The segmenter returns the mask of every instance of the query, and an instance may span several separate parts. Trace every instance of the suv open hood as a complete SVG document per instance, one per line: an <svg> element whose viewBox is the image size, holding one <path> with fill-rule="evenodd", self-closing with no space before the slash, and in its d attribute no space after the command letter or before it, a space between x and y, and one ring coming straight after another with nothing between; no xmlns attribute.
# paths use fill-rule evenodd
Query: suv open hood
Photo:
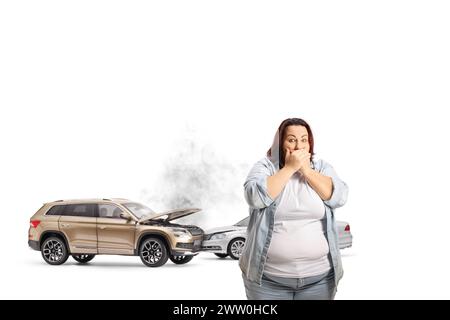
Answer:
<svg viewBox="0 0 450 320"><path fill-rule="evenodd" d="M162 220L166 222L168 222L179 218L184 217L197 212L201 211L201 209L195 208L189 208L187 209L178 209L165 212L159 213L156 214L151 217L147 216L142 217L138 222L141 223L148 221L155 220ZM166 216L168 217L163 217Z"/></svg>

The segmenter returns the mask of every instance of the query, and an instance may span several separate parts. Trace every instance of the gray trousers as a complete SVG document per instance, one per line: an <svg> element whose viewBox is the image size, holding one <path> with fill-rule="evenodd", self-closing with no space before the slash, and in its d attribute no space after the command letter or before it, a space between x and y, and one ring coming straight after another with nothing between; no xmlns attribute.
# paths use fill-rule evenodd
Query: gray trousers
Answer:
<svg viewBox="0 0 450 320"><path fill-rule="evenodd" d="M287 278L271 276L266 274L263 274L261 285L247 279L244 274L242 275L244 282L247 298L250 300L333 300L336 293L336 289L333 268L330 271L324 274L310 277L300 278Z"/></svg>

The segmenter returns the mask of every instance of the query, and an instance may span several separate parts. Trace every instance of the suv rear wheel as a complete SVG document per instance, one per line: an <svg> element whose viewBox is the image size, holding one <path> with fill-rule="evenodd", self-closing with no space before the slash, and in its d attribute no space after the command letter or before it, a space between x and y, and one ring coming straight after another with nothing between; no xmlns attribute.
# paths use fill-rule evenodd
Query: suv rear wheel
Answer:
<svg viewBox="0 0 450 320"><path fill-rule="evenodd" d="M143 240L140 246L139 253L141 259L144 264L149 267L158 267L164 265L167 261L169 257L166 246L162 240L158 238L150 237Z"/></svg>
<svg viewBox="0 0 450 320"><path fill-rule="evenodd" d="M185 264L192 260L194 256L193 255L183 256L178 256L170 255L169 257L172 262L176 264Z"/></svg>
<svg viewBox="0 0 450 320"><path fill-rule="evenodd" d="M41 253L43 258L48 264L53 265L59 265L63 264L67 260L69 256L67 248L65 242L61 238L55 237L50 237L44 241L41 246Z"/></svg>
<svg viewBox="0 0 450 320"><path fill-rule="evenodd" d="M73 259L80 263L86 263L92 260L95 256L94 254L79 254L75 255L72 255Z"/></svg>

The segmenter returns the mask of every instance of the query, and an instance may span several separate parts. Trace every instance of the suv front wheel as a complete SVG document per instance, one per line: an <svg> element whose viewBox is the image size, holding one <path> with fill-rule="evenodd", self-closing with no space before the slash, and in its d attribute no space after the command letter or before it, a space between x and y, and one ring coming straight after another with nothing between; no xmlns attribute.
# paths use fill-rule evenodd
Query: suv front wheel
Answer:
<svg viewBox="0 0 450 320"><path fill-rule="evenodd" d="M161 239L157 238L150 237L145 239L140 245L139 254L142 261L146 266L151 267L158 267L164 265L167 261L169 257L166 247L164 243Z"/></svg>
<svg viewBox="0 0 450 320"><path fill-rule="evenodd" d="M67 248L65 242L61 238L55 237L50 237L42 243L41 249L41 253L43 258L48 264L53 265L59 265L63 264L67 260L69 256Z"/></svg>
<svg viewBox="0 0 450 320"><path fill-rule="evenodd" d="M80 263L86 263L92 260L95 256L94 254L79 254L75 255L72 255L73 259Z"/></svg>
<svg viewBox="0 0 450 320"><path fill-rule="evenodd" d="M185 255L177 256L171 255L169 256L171 261L176 264L185 264L192 260L194 256L193 255L183 256Z"/></svg>

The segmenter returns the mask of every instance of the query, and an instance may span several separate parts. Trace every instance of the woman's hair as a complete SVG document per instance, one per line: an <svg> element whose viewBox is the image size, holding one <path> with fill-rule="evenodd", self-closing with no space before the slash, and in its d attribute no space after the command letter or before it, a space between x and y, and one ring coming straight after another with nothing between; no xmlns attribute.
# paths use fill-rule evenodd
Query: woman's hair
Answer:
<svg viewBox="0 0 450 320"><path fill-rule="evenodd" d="M290 118L283 121L280 125L278 129L278 136L279 160L279 169L283 168L285 164L285 153L283 149L283 144L287 127L289 126L298 125L305 127L308 133L308 140L310 149L309 152L311 155L311 162L314 155L314 140L313 136L312 131L308 123L302 119L298 118ZM271 148L267 151L267 156L271 156Z"/></svg>

